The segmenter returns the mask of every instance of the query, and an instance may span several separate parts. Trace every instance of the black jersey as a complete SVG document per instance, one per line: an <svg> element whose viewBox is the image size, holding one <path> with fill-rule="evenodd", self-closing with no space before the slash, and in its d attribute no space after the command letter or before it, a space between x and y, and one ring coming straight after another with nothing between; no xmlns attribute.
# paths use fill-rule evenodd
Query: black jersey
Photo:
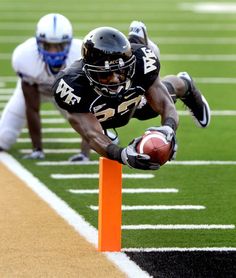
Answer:
<svg viewBox="0 0 236 278"><path fill-rule="evenodd" d="M132 84L129 90L124 93L121 97L111 98L97 94L92 87L83 70L84 63L82 59L73 63L72 65L59 73L53 85L54 96L57 104L63 109L64 109L70 113L93 113L101 124L104 129L120 127L126 125L130 120L147 89L151 86L158 75L160 70L160 63L153 52L150 49L143 45L134 44L132 47L132 51L136 58L135 75L134 73Z"/></svg>

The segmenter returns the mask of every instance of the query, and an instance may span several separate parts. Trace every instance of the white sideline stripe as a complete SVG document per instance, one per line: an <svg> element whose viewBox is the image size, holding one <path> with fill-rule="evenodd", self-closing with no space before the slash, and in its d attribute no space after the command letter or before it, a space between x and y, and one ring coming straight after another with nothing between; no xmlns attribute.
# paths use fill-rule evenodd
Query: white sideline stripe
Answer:
<svg viewBox="0 0 236 278"><path fill-rule="evenodd" d="M97 249L98 243L97 245L98 234L97 230L92 226L79 214L69 207L67 203L62 200L52 192L48 188L29 172L18 162L12 157L8 154L4 153L0 153L0 161L22 180L22 181L44 201L60 216L82 236L89 242L93 244ZM113 252L104 252L108 259L117 265L119 269L128 275L128 277L141 277L139 278L151 277L148 273L144 271L137 265L132 261L131 261L127 255L119 252L111 253Z"/></svg>
<svg viewBox="0 0 236 278"><path fill-rule="evenodd" d="M122 229L125 230L146 230L150 229L153 230L202 230L221 229L235 229L235 225L231 225L211 224L187 224L189 225L184 224L180 224L160 225L153 225L145 224L143 225L122 225Z"/></svg>
<svg viewBox="0 0 236 278"><path fill-rule="evenodd" d="M173 206L167 205L133 205L135 206L122 205L122 211L127 211L146 210L201 210L206 208L205 206L191 205L171 205ZM95 211L98 211L99 208L100 207L91 205L90 208Z"/></svg>
<svg viewBox="0 0 236 278"><path fill-rule="evenodd" d="M221 252L236 251L236 247L164 247L162 248L122 248L122 252L191 252L199 251L214 252Z"/></svg>
<svg viewBox="0 0 236 278"><path fill-rule="evenodd" d="M75 130L71 128L42 128L42 132L45 133L75 133ZM28 129L26 128L25 127L22 131L22 133L28 133Z"/></svg>
<svg viewBox="0 0 236 278"><path fill-rule="evenodd" d="M159 189L153 188L122 188L122 193L133 194L138 193L136 194L145 193L178 193L179 190L178 189L170 188L157 188ZM75 194L98 194L99 192L99 190L97 189L69 189L68 192Z"/></svg>
<svg viewBox="0 0 236 278"><path fill-rule="evenodd" d="M46 143L81 143L82 138L43 138L43 142ZM31 141L31 139L29 138L18 138L17 141L19 143L30 143Z"/></svg>
<svg viewBox="0 0 236 278"><path fill-rule="evenodd" d="M89 178L92 179L97 179L99 178L99 174L97 173L93 173L95 174L51 174L50 176L54 179L85 179ZM140 179L154 178L154 175L152 174L122 174L122 178Z"/></svg>
<svg viewBox="0 0 236 278"><path fill-rule="evenodd" d="M70 148L66 149L44 149L44 153L49 154L55 154L72 153L77 153L81 151L81 149L75 149ZM20 149L19 152L24 154L28 154L32 152L32 149ZM57 165L58 162L54 161L49 162L47 161L43 161L39 163L43 163L42 166L45 162L45 165ZM64 163L60 164L63 165L63 164ZM65 165L67 165L66 163ZM50 164L47 164L48 163Z"/></svg>

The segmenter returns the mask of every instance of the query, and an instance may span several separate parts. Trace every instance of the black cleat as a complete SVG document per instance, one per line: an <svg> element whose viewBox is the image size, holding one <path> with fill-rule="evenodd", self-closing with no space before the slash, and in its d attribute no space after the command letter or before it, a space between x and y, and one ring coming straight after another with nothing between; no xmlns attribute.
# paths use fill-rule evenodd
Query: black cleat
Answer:
<svg viewBox="0 0 236 278"><path fill-rule="evenodd" d="M185 80L188 84L189 89L185 96L181 98L181 99L188 108L192 114L194 118L197 125L198 126L203 128L207 127L210 123L211 115L210 108L206 99L205 98L196 87L192 79L187 72L180 72L177 76L180 78Z"/></svg>

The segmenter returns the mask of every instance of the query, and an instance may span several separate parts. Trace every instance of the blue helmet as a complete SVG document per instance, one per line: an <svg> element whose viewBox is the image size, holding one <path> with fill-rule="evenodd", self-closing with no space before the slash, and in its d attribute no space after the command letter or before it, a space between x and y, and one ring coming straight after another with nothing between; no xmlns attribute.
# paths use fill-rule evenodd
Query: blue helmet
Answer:
<svg viewBox="0 0 236 278"><path fill-rule="evenodd" d="M72 30L72 26L70 22L67 18L60 14L47 14L40 19L37 25L36 32L36 37L39 54L42 55L43 60L48 66L50 70L53 74L56 74L64 64L66 59L67 58L71 43L73 34Z"/></svg>

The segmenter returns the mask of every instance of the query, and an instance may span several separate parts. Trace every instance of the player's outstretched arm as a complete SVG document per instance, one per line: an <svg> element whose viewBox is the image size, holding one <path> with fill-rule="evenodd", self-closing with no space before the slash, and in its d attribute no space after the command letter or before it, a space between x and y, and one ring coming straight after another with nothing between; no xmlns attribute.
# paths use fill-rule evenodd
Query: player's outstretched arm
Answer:
<svg viewBox="0 0 236 278"><path fill-rule="evenodd" d="M112 143L112 141L105 135L103 133L102 127L94 115L90 113L73 113L68 115L68 119L71 125L88 143L91 148L101 155L110 159L115 160L119 162L132 168L147 170L154 170L159 169L160 165L156 163L152 163L149 156L147 155L137 153L136 147L141 137L133 140L126 148L122 148Z"/></svg>

